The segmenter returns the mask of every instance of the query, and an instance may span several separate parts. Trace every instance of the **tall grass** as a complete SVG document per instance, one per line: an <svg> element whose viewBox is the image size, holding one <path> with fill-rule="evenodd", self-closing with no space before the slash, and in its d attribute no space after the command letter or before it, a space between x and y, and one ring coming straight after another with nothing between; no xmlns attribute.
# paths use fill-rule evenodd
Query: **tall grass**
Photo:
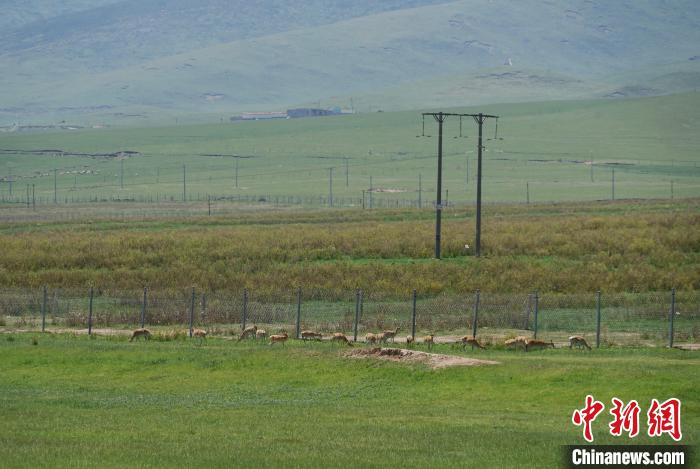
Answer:
<svg viewBox="0 0 700 469"><path fill-rule="evenodd" d="M238 290L246 287L262 292L297 288L349 291L359 287L388 295L403 296L413 288L425 294L481 290L503 292L540 290L544 292L641 291L659 291L674 288L689 290L700 289L697 267L700 257L700 238L698 200L691 200L683 210L668 209L667 204L637 206L631 203L616 206L620 210L596 213L596 204L572 205L566 210L544 206L520 209L520 214L486 211L483 234L483 258L473 258L474 223L464 212L450 212L443 222L443 261L433 260L434 221L415 216L413 211L392 211L386 221L375 215L364 221L354 215L331 212L283 212L285 223L279 223L277 211L255 216L246 224L235 224L226 219L123 222L117 221L92 224L88 221L34 225L14 225L1 233L0 285L14 287L84 288L90 284L102 289L137 290L144 286L164 290L181 290L194 285L207 291Z"/></svg>

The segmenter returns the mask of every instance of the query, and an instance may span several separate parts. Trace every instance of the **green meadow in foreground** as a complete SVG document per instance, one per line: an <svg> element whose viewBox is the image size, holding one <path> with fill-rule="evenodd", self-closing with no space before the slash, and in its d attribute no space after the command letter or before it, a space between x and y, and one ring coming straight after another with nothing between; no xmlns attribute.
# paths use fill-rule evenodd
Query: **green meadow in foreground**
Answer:
<svg viewBox="0 0 700 469"><path fill-rule="evenodd" d="M630 443L626 437L616 438L606 435L611 397L638 401L642 409L641 428L646 431L645 414L651 399L679 398L682 402L683 444L694 445L700 440L700 401L697 391L700 360L695 352L659 349L604 349L586 352L557 349L527 353L499 350L457 352L445 346L433 350L499 361L500 365L432 370L424 366L343 357L347 348L325 344L290 343L283 347L212 339L200 347L188 341L128 343L124 337L81 337L69 335L4 335L0 341L0 459L4 467L139 466L290 467L294 466L439 467L552 467L560 463L560 445L583 443L582 430L571 423L572 410L583 407L588 392L607 405L593 426L597 444ZM672 443L669 436L653 439L641 434L633 443Z"/></svg>

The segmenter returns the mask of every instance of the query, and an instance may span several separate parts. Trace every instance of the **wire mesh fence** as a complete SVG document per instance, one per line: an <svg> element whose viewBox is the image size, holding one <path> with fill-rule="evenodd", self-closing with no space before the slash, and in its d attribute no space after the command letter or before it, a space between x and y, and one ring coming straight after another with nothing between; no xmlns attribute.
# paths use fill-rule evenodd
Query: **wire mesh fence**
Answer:
<svg viewBox="0 0 700 469"><path fill-rule="evenodd" d="M700 343L700 292L599 293L561 294L475 292L462 294L448 293L428 295L410 291L403 297L386 296L380 292L315 289L304 290L291 288L274 291L241 290L221 292L204 292L193 289L182 291L110 291L95 289L76 291L41 289L0 289L0 328L9 331L56 331L87 330L91 333L126 333L135 328L147 326L157 330L179 330L185 333L194 328L201 328L218 335L239 335L243 328L254 325L271 333L287 332L291 337L298 337L301 331L309 330L328 335L339 331L352 339L362 341L367 333L394 332L399 342L408 336L437 335L439 341L453 341L465 335L478 337L483 343L495 345L517 336L536 338L568 346L568 336L580 336L593 346L669 346Z"/></svg>

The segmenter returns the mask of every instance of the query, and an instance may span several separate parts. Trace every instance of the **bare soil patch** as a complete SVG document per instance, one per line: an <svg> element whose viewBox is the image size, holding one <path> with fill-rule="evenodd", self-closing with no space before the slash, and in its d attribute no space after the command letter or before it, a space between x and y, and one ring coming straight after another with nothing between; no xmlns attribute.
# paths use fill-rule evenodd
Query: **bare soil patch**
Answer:
<svg viewBox="0 0 700 469"><path fill-rule="evenodd" d="M437 369L455 366L473 366L496 365L501 363L496 361L476 359L451 355L437 354L411 350L392 348L385 348L376 347L368 349L360 349L349 351L345 355L351 358L372 358L407 363L421 363L426 365L433 369Z"/></svg>

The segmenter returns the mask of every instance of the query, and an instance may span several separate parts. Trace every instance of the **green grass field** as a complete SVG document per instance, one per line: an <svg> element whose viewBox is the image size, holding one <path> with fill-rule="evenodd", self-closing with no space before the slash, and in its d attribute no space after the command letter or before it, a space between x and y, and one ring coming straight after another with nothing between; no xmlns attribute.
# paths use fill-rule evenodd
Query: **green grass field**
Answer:
<svg viewBox="0 0 700 469"><path fill-rule="evenodd" d="M560 461L560 445L583 443L582 431L571 423L572 410L583 407L588 392L607 406L593 426L596 444L631 443L627 437L614 438L607 434L611 398L636 399L642 408L641 429L646 430L645 414L651 399L679 398L682 402L683 444L696 445L700 438L700 403L697 392L699 360L695 352L658 349L605 349L584 352L561 349L527 353L498 350L459 352L438 345L434 351L499 361L501 365L430 370L425 366L343 358L344 349L326 344L289 343L285 348L211 339L199 347L188 341L127 343L126 338L61 335L3 334L0 341L0 457L4 467L71 466L132 467L156 466L267 467L331 466L382 467L397 465L409 467L556 467ZM641 434L633 443L671 444L670 436L653 439Z"/></svg>
<svg viewBox="0 0 700 469"><path fill-rule="evenodd" d="M424 138L420 111L364 114L322 118L230 123L214 125L174 125L169 127L121 128L67 132L0 133L0 167L0 197L6 201L25 201L28 186L35 185L35 196L40 204L54 204L54 181L57 202L127 200L206 200L207 195L273 198L295 197L308 199L306 204L330 205L331 166L334 204L361 205L363 191L373 190L373 202L403 200L417 204L420 177L421 203L429 207L436 196L437 127L434 121L426 120ZM521 202L530 202L612 199L612 169L615 173L615 198L659 198L700 196L699 144L700 94L688 94L628 100L590 100L496 105L449 110L453 112L485 112L500 115L497 140L493 120L485 128L484 201L490 203L502 201ZM443 198L452 203L472 203L475 199L476 157L476 123L465 119L460 139L459 119L452 118L445 125ZM129 150L140 152L140 156L111 158L67 155L71 153L102 154ZM42 154L20 152L44 150Z"/></svg>

